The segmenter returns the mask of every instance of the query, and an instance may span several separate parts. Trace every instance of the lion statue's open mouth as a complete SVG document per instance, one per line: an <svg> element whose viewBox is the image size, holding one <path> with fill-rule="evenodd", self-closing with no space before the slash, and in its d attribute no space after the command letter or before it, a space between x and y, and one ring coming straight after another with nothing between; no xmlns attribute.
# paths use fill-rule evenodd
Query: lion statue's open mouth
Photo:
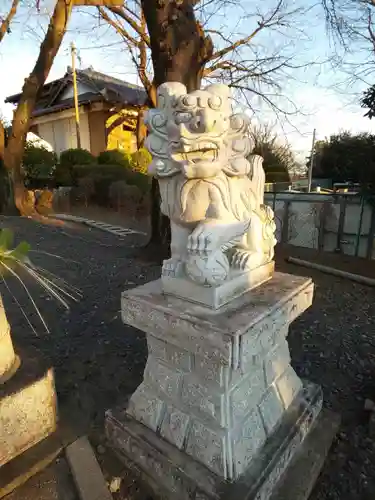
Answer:
<svg viewBox="0 0 375 500"><path fill-rule="evenodd" d="M181 146L174 149L171 156L173 160L180 162L198 163L202 161L207 162L213 162L217 160L218 156L219 150L218 146L214 143L210 142L204 142L192 145L185 144Z"/></svg>

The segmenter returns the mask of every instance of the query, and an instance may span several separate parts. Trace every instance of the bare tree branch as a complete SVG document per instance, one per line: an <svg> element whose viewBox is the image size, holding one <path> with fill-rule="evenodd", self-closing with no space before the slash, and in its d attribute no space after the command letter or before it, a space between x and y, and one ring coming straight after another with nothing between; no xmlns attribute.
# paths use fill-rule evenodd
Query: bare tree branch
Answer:
<svg viewBox="0 0 375 500"><path fill-rule="evenodd" d="M302 13L307 14L312 7L289 9L287 0L276 0L272 7L260 12L255 1L256 8L253 13L249 12L249 5L245 8L236 0L202 0L195 2L196 23L203 39L212 37L216 50L207 52L207 57L202 58L201 76L211 82L219 81L233 86L237 95L259 96L270 109L283 115L283 105L287 106L285 115L294 114L287 97L281 94L284 84L297 76L293 73L307 67L310 63L298 63L298 52L292 36L298 36L300 41L309 37L298 24L298 20L302 18ZM147 4L138 0L129 0L120 8L112 8L100 9L100 15L119 34L126 44L127 51L152 104L155 105L155 94L156 88L154 80L149 35L145 26L142 22L143 8ZM178 8L173 1L160 33L162 38L168 23L174 22L173 17L179 16L188 0L181 0ZM264 45L265 35L278 38L282 43ZM228 13L236 6L239 19L229 22ZM169 37L164 43L171 44L168 57L172 58L176 47ZM221 16L222 26L218 22ZM243 8L243 15L238 13Z"/></svg>
<svg viewBox="0 0 375 500"><path fill-rule="evenodd" d="M5 34L9 32L10 28L10 24L12 20L16 13L18 5L20 1L21 0L13 0L12 5L6 17L4 18L0 17L1 24L0 27L0 42L1 42L5 35Z"/></svg>
<svg viewBox="0 0 375 500"><path fill-rule="evenodd" d="M275 8L271 13L267 19L263 19L260 21L258 21L258 27L249 35L238 40L226 47L213 53L213 55L209 58L207 62L212 60L219 59L232 52L239 47L247 44L263 29L270 26L274 20L281 7L283 0L280 0Z"/></svg>
<svg viewBox="0 0 375 500"><path fill-rule="evenodd" d="M373 28L372 15L371 10L372 9L368 8L368 23L367 27L368 31L373 47L373 51L375 52L375 34Z"/></svg>
<svg viewBox="0 0 375 500"><path fill-rule="evenodd" d="M120 17L128 23L131 27L141 38L145 44L149 47L150 45L150 40L145 30L143 30L141 24L139 24L127 14L125 8L117 7L109 7L110 11ZM130 11L137 19L138 15ZM140 22L142 22L141 17L142 19L143 12L141 15Z"/></svg>
<svg viewBox="0 0 375 500"><path fill-rule="evenodd" d="M148 77L147 72L147 48L148 46L145 40L144 35L141 39L139 46L139 65L137 65L138 74L148 94L151 101L156 106L156 99L154 95L151 95L151 91L153 87L153 85ZM140 25L141 29L141 33L145 35L147 30L146 21L142 10Z"/></svg>
<svg viewBox="0 0 375 500"><path fill-rule="evenodd" d="M98 6L98 10L102 18L110 25L125 39L136 47L140 46L139 45L139 41L129 34L129 32L125 30L121 24L117 22L109 16L107 14L104 8Z"/></svg>
<svg viewBox="0 0 375 500"><path fill-rule="evenodd" d="M115 19L108 15L105 9L98 7L99 14L109 25L113 27L116 31L123 39L129 52L132 62L136 69L139 77L149 97L150 102L154 102L155 98L153 84L147 73L148 51L150 42L147 33L147 28L143 12L140 8L140 14L128 9L138 21L137 23L127 15L124 8L108 8L109 11L116 15ZM139 35L139 40L131 35L118 18L117 15L122 19Z"/></svg>

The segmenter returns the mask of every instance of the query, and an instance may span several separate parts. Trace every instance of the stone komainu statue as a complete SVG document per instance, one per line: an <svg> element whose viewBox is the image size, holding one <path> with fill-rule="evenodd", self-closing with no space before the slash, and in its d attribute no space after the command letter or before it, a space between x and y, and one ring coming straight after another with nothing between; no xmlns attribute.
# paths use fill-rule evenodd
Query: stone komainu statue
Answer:
<svg viewBox="0 0 375 500"><path fill-rule="evenodd" d="M251 155L253 145L247 133L249 119L243 114L232 114L229 87L217 84L189 93L183 84L172 82L161 85L157 90L158 108L148 111L145 120L150 132L145 144L153 157L149 172L158 178L161 196L161 210L171 220L171 258L163 263L162 276L185 277L205 286L217 286L236 275L249 271L272 261L276 241L274 237L275 227L272 210L264 204L264 193L265 175L262 165L263 159L257 155Z"/></svg>

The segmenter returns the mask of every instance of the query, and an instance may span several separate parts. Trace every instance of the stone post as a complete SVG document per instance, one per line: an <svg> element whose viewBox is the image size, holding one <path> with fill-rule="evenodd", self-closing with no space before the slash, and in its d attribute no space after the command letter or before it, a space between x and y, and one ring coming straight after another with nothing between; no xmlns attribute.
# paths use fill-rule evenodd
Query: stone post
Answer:
<svg viewBox="0 0 375 500"><path fill-rule="evenodd" d="M6 479L7 473L1 468L10 462L10 469L18 470L17 465L12 465L19 455L38 443L55 431L57 422L57 410L53 371L51 367L47 366L38 352L22 350L22 364L19 357L14 350L11 335L11 330L6 315L2 300L0 295L0 477L3 472ZM1 483L2 490L9 491L6 480ZM8 474L11 480L13 474Z"/></svg>
<svg viewBox="0 0 375 500"><path fill-rule="evenodd" d="M12 341L10 327L6 315L3 303L1 296L0 297L0 384L4 384L15 372L19 365L19 358L15 354Z"/></svg>

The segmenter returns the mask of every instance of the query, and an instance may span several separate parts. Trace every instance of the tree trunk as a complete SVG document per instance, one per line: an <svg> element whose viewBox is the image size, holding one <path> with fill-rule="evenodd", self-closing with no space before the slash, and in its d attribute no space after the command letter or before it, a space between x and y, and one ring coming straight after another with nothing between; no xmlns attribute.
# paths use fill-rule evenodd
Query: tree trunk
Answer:
<svg viewBox="0 0 375 500"><path fill-rule="evenodd" d="M0 169L3 165L4 158L5 144L5 129L3 123L0 118Z"/></svg>
<svg viewBox="0 0 375 500"><path fill-rule="evenodd" d="M147 136L147 128L144 122L144 118L145 112L148 110L144 109L140 109L138 114L136 127L136 131L137 149L141 149L144 145L144 142Z"/></svg>
<svg viewBox="0 0 375 500"><path fill-rule="evenodd" d="M164 0L142 0L141 3L149 34L154 72L154 79L156 87L165 82L170 81L180 82L186 85L188 92L199 88L205 63L213 53L213 45L211 39L205 36L203 30L196 19L193 6L195 2L191 0L168 1Z"/></svg>
<svg viewBox="0 0 375 500"><path fill-rule="evenodd" d="M29 76L25 81L20 99L17 107L14 113L11 131L7 146L4 152L4 163L6 168L10 173L13 185L14 201L17 208L22 215L29 215L36 212L34 207L29 205L28 193L24 185L24 177L22 167L22 159L26 140L26 136L29 129L31 116L34 109L38 94L40 90L43 86L47 78L56 55L63 39L73 4L73 0L57 0L45 37L41 45L39 55L35 65Z"/></svg>
<svg viewBox="0 0 375 500"><path fill-rule="evenodd" d="M142 0L141 3L149 34L154 73L154 88L168 81L180 82L184 84L189 92L198 89L200 86L205 64L213 52L213 45L210 37L205 36L202 28L196 19L193 7L195 2L191 0L168 1L164 0ZM160 213L160 196L157 181L153 178L151 194L151 233L150 244L161 247L161 253L165 256L169 255L170 227L168 218Z"/></svg>
<svg viewBox="0 0 375 500"><path fill-rule="evenodd" d="M5 171L4 162L5 138L5 132L3 124L0 119L0 213L2 213L6 202L6 190L7 172Z"/></svg>

